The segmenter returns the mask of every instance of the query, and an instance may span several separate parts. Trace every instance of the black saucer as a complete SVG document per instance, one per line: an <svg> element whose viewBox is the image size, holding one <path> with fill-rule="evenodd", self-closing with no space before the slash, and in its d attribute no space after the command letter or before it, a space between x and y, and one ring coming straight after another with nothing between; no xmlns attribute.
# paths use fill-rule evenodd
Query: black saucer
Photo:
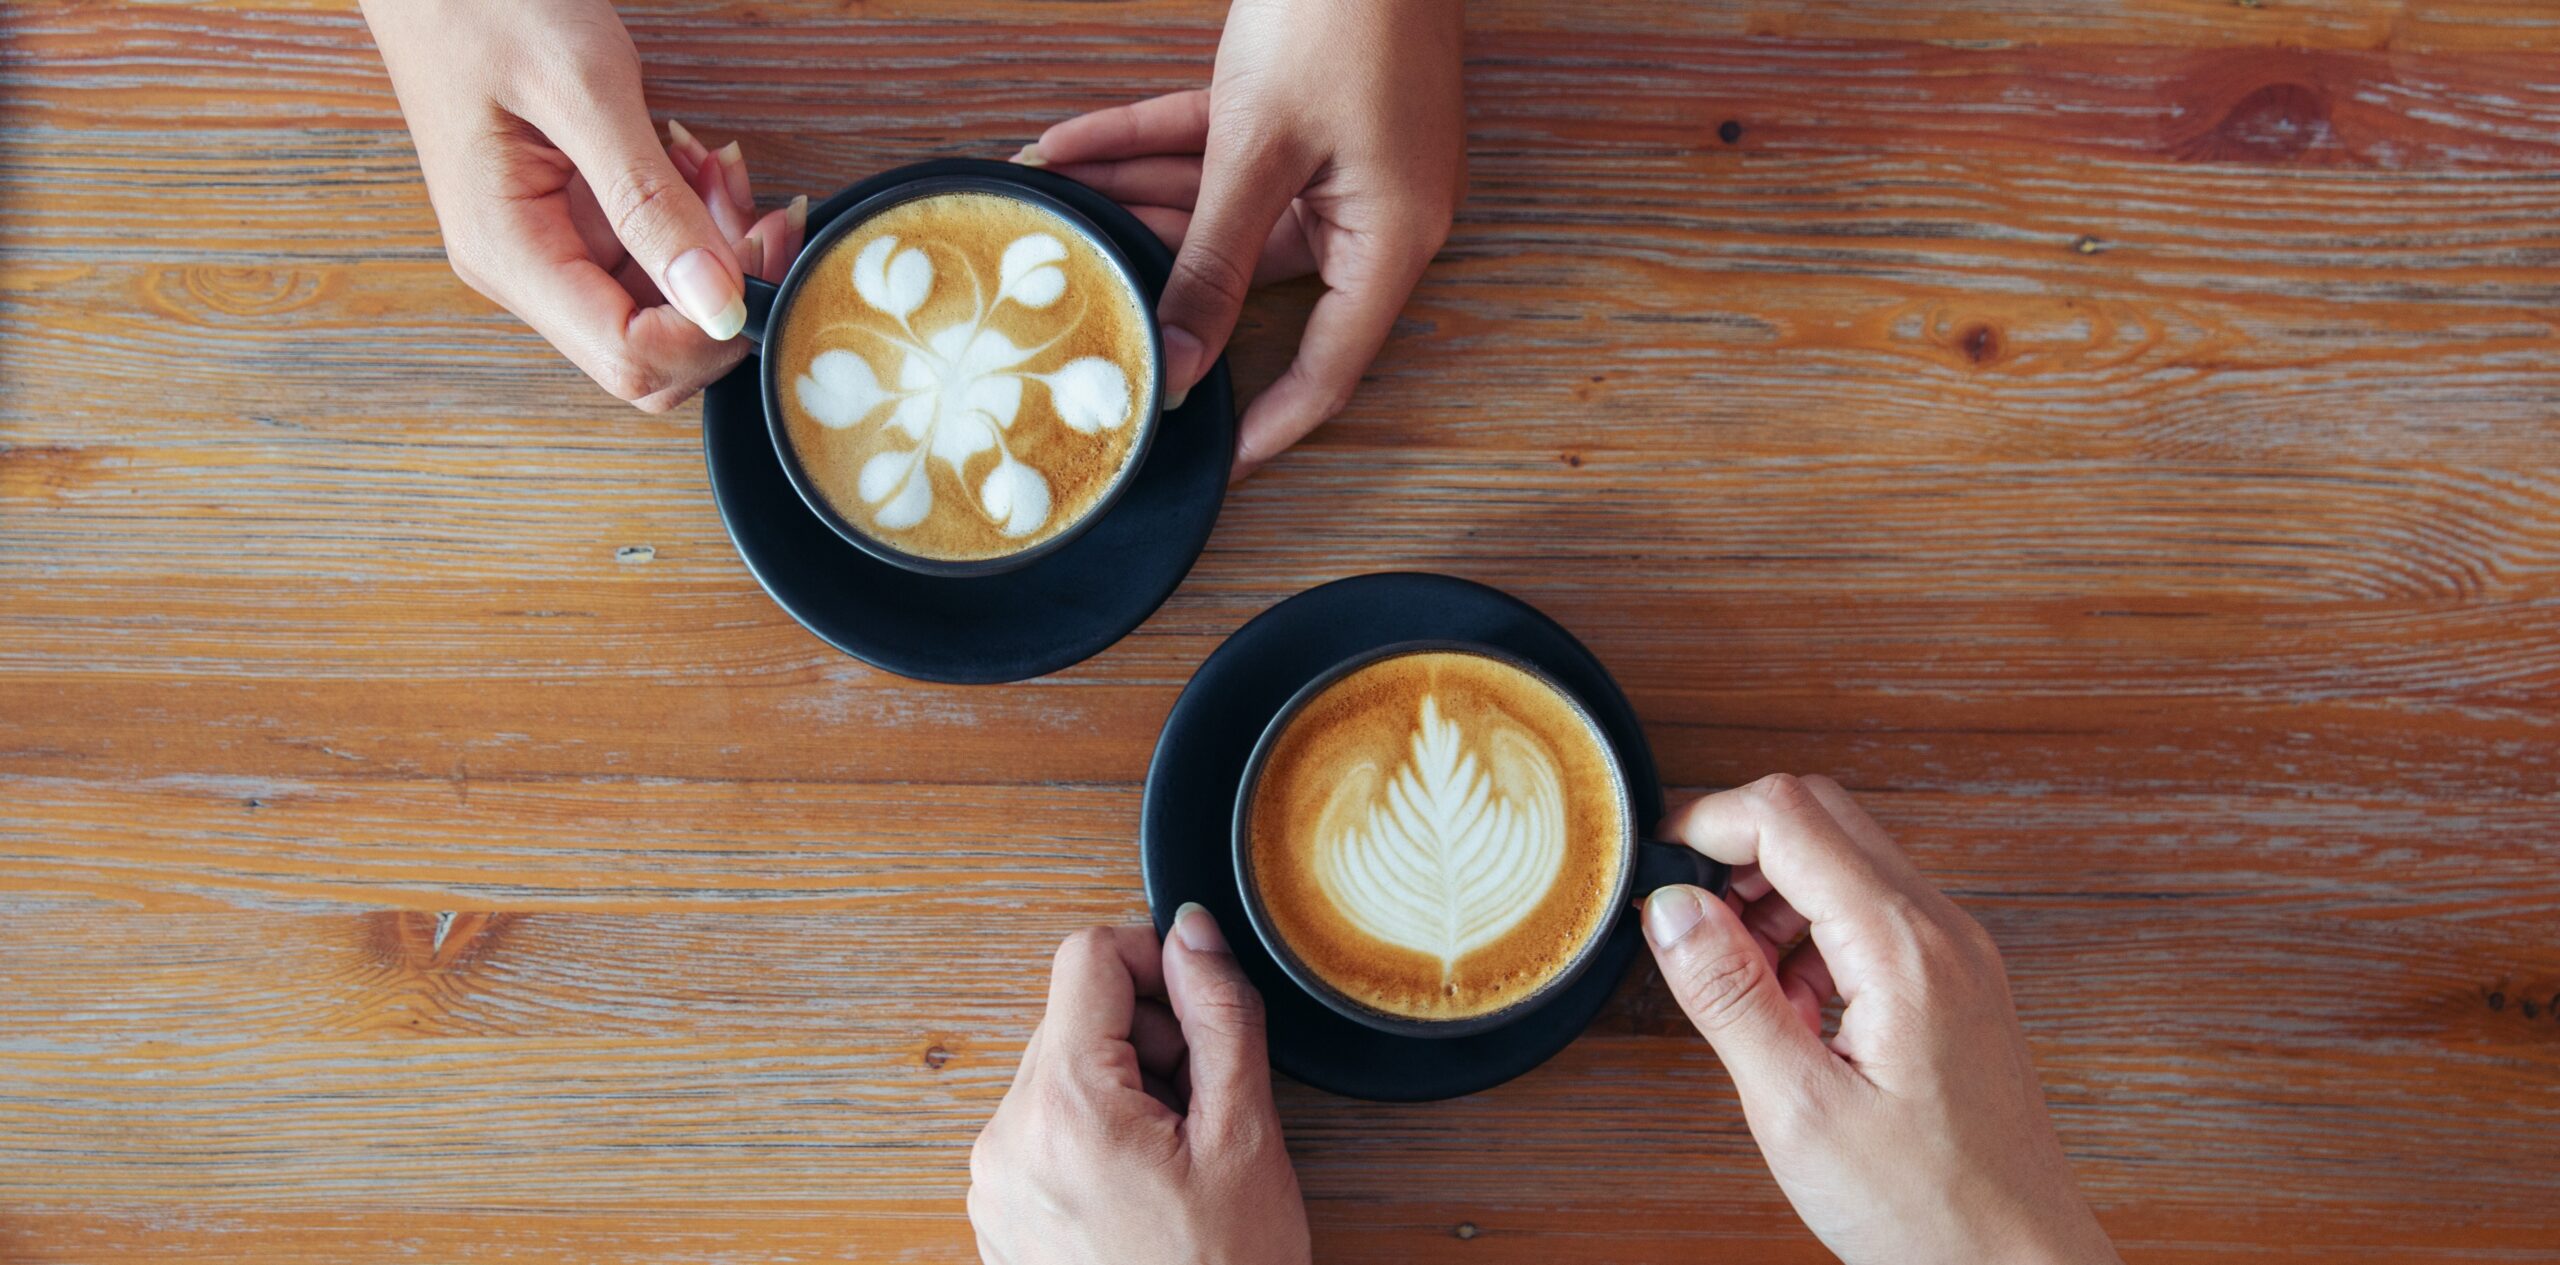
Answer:
<svg viewBox="0 0 2560 1265"><path fill-rule="evenodd" d="M1533 1069L1569 1044L1601 1010L1639 947L1637 920L1623 917L1580 978L1540 1010L1493 1032L1453 1038L1416 1038L1385 1034L1337 1014L1295 985L1254 937L1238 891L1231 844L1231 817L1245 766L1261 731L1298 688L1346 657L1396 642L1461 639L1506 650L1543 670L1578 696L1607 732L1624 765L1640 829L1650 831L1661 813L1661 790L1653 759L1633 710L1598 660L1561 626L1515 597L1470 581L1423 573L1379 573L1331 582L1284 600L1244 625L1204 661L1167 718L1149 769L1140 828L1144 881L1153 919L1161 934L1182 902L1198 901L1211 911L1267 1005L1272 1064L1301 1082L1342 1095L1380 1101L1428 1101L1485 1090Z"/></svg>
<svg viewBox="0 0 2560 1265"><path fill-rule="evenodd" d="M1016 571L975 578L929 577L877 560L846 542L809 511L781 468L761 409L758 360L752 357L704 392L705 461L724 526L752 574L783 609L822 640L876 667L907 677L948 683L993 683L1039 676L1071 666L1111 646L1149 617L1174 590L1205 546L1222 503L1236 438L1232 386L1224 359L1161 423L1142 465L1117 503L1070 544ZM877 191L915 179L954 174L1001 177L1047 192L1081 212L1115 242L1134 264L1151 301L1162 291L1172 253L1132 215L1092 190L1052 173L1003 162L949 158L876 175L810 208L810 232Z"/></svg>

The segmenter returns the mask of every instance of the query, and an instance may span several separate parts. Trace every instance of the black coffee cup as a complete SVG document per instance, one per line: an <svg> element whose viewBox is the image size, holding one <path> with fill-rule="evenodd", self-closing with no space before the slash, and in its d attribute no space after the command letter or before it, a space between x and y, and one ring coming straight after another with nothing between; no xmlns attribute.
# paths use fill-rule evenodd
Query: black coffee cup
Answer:
<svg viewBox="0 0 2560 1265"><path fill-rule="evenodd" d="M1625 759L1583 699L1541 669L1510 653L1470 641L1428 640L1389 644L1340 661L1298 689L1264 728L1249 757L1238 788L1231 825L1231 846L1239 896L1256 937L1294 983L1333 1011L1370 1028L1402 1036L1429 1038L1461 1037L1499 1028L1525 1017L1564 993L1586 970L1622 919L1639 916L1637 902L1660 887L1686 883L1720 895L1726 890L1730 867L1680 844L1642 838L1628 788L1632 781ZM1565 701L1609 758L1620 823L1618 881L1604 909L1611 911L1594 920L1569 962L1533 991L1497 1011L1462 1018L1424 1019L1377 1010L1337 990L1306 964L1281 935L1255 882L1249 833L1251 810L1259 780L1279 738L1309 703L1351 673L1388 659L1424 652L1451 652L1487 658L1519 670Z"/></svg>
<svg viewBox="0 0 2560 1265"><path fill-rule="evenodd" d="M1130 485L1144 462L1164 411L1163 350L1151 294L1125 252L1089 218L1046 191L998 175L946 174L925 176L880 190L833 218L804 245L779 286L751 276L745 280L747 317L743 335L761 347L785 322L794 299L837 241L892 207L921 198L948 193L982 193L1032 204L1058 218L1110 263L1143 313L1154 381L1145 394L1147 408L1131 422L1139 428L1115 481L1074 524L1023 550L996 558L959 560L930 558L908 553L846 521L815 483L790 438L781 403L790 372L775 355L762 355L759 371L763 409L778 462L809 511L849 544L882 561L919 574L953 577L985 576L1020 569L1064 547L1103 518Z"/></svg>

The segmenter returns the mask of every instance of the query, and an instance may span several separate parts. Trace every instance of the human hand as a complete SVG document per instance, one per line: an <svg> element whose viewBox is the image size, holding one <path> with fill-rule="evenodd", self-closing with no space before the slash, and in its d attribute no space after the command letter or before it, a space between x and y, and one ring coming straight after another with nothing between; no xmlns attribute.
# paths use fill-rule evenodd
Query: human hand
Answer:
<svg viewBox="0 0 2560 1265"><path fill-rule="evenodd" d="M609 0L365 0L363 9L391 74L454 270L472 288L516 314L613 395L656 413L682 402L745 357L742 272L778 280L799 248L805 222L805 198L755 220L752 189L736 142L713 153L672 123L673 144L662 150L643 99L638 55Z"/></svg>
<svg viewBox="0 0 2560 1265"><path fill-rule="evenodd" d="M982 1258L992 1265L1301 1265L1311 1258L1304 1207L1272 1099L1260 997L1242 974L1213 918L1199 905L1184 905L1160 949L1148 927L1094 928L1068 938L1054 958L1047 1010L1027 1045L1012 1085L972 1150L968 1208Z"/></svg>
<svg viewBox="0 0 2560 1265"><path fill-rule="evenodd" d="M1694 801L1665 820L1665 834L1735 867L1730 892L1721 902L1690 886L1659 889L1646 902L1644 925L1666 983L1730 1071L1754 1138L1799 1217L1848 1265L1889 1262L2115 1262L2119 1259L2078 1190L2048 1116L1994 942L1921 875L1891 839L1834 781L1781 775ZM1835 994L1847 1001L1836 1036L1822 1040L1822 1005Z"/></svg>
<svg viewBox="0 0 2560 1265"><path fill-rule="evenodd" d="M1225 350L1250 285L1316 272L1327 287L1308 318L1294 362L1247 408L1231 477L1243 478L1342 409L1383 344L1410 292L1445 239L1465 185L1465 123L1462 90L1462 7L1458 0L1234 0L1218 48L1211 86L1090 113L1052 127L1018 159L1053 168L1125 204L1178 252L1161 302L1168 404L1178 403Z"/></svg>

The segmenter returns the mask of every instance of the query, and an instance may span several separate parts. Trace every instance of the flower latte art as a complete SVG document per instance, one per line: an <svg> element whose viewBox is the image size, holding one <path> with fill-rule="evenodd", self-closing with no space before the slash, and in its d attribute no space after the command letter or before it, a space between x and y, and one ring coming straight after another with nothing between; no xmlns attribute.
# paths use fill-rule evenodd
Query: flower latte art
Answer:
<svg viewBox="0 0 2560 1265"><path fill-rule="evenodd" d="M1490 1013L1523 1000L1568 966L1611 918L1607 906L1624 864L1624 805L1613 754L1579 709L1539 678L1500 659L1457 651L1420 651L1368 663L1328 686L1295 713L1270 743L1246 804L1247 875L1273 931L1298 962L1349 1000L1386 1014L1413 1019L1452 1019Z"/></svg>
<svg viewBox="0 0 2560 1265"><path fill-rule="evenodd" d="M1124 476L1152 407L1156 372L1144 305L1121 272L1091 239L1043 205L988 192L930 194L891 206L835 241L796 292L773 351L791 372L783 404L785 427L800 463L841 518L899 551L929 559L972 562L1017 554L1079 523Z"/></svg>
<svg viewBox="0 0 2560 1265"><path fill-rule="evenodd" d="M1316 872L1324 892L1351 923L1380 941L1429 954L1441 963L1444 981L1465 954L1495 940L1525 918L1562 868L1566 851L1563 794L1558 770L1536 739L1505 725L1485 735L1489 759L1481 765L1456 725L1441 717L1435 697L1424 695L1407 759L1382 788L1374 765L1357 765L1336 789L1319 821Z"/></svg>

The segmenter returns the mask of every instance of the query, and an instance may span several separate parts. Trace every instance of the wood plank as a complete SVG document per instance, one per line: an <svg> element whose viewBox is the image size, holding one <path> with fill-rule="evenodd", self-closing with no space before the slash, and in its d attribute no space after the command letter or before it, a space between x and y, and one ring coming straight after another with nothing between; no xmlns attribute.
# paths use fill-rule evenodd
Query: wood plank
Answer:
<svg viewBox="0 0 2560 1265"><path fill-rule="evenodd" d="M2209 795L2240 785L2268 794L2420 804L2470 796L2521 801L2548 795L2556 774L2545 685L2479 686L2462 674L2531 647L2488 639L2476 659L2431 660L2339 678L2320 671L2319 652L2386 659L2396 642L2315 641L2217 660L2220 641L2193 641L2172 654L2147 633L2176 616L2092 618L2095 630L2004 659L1958 658L1945 648L1973 623L1934 607L1899 612L1935 632L1821 641L1819 611L1732 631L1753 609L1729 608L1708 633L1662 645L1631 621L1582 628L1628 686L1671 786L1734 786L1768 769L1832 769L1861 787L2013 795L2044 792ZM409 779L466 798L474 786L558 779L612 783L640 779L865 783L1134 785L1188 660L1215 640L1186 633L1154 648L1124 645L1108 661L1032 687L948 693L839 664L628 687L629 702L600 699L571 667L408 679L386 663L382 679L240 680L247 673L93 676L0 685L0 743L13 777L239 787L241 796L278 800L335 780ZM2128 679L2114 689L2073 688L2074 674L2121 663ZM2413 638L2479 636L2469 622L2414 620ZM1037 736L1026 750L986 742L982 728ZM1607 599L1586 596L1559 603L1569 617ZM822 654L788 632L792 660Z"/></svg>
<svg viewBox="0 0 2560 1265"><path fill-rule="evenodd" d="M174 914L100 920L93 912L28 910L11 916L0 979L0 1048L53 1053L132 1051L178 1045L231 1046L250 1028L269 1040L349 1043L433 1038L791 1040L813 1033L861 1034L938 1068L963 1059L1006 1068L1045 996L1038 965L1067 930L1139 916L1131 894L1034 878L1010 907L927 893L896 907L799 913L484 913ZM2380 1058L2423 1050L2444 1069L2560 1067L2560 953L2532 899L2448 908L2416 899L2349 912L2305 898L2306 876L2253 875L2247 899L2172 890L2149 902L2051 890L2061 877L1974 873L1966 893L2002 944L2031 1035L2058 1058L2117 1054L2126 1035L2209 1053L2309 1046ZM1590 1040L1675 1038L1688 1028L1648 970L1640 967L1593 1030ZM2189 967L2196 944L2211 944L2223 968L2201 976ZM950 926L972 924L973 952L952 957Z"/></svg>
<svg viewBox="0 0 2560 1265"><path fill-rule="evenodd" d="M302 784L172 776L134 784L24 778L11 786L10 817L0 824L0 890L166 909L356 905L419 909L587 908L650 911L711 906L888 910L952 897L954 914L1008 903L1022 888L1055 884L1117 912L1136 899L1135 788L1064 785L960 786L626 780L584 787L544 780L471 784L344 781ZM2307 910L2353 916L2400 910L2476 918L2497 909L2560 914L2560 876L2549 871L2549 797L2499 797L2468 805L2304 800L2292 797L1955 793L1874 794L1879 813L1941 881L1968 896L2011 890L2122 899L2258 897L2281 890Z"/></svg>
<svg viewBox="0 0 2560 1265"><path fill-rule="evenodd" d="M1391 439L1440 449L1628 459L1648 455L1639 435L1669 421L1686 446L1751 457L1844 442L1895 457L2115 455L2151 460L2389 460L2421 442L2433 462L2505 461L2548 438L2551 324L2560 269L2514 262L2554 253L2559 178L2529 199L2529 220L2450 257L2421 226L2450 206L2411 205L2400 242L2378 241L2355 256L2368 275L2347 287L2329 247L2286 249L2302 281L2268 268L2269 242L2240 235L2159 248L2158 261L2071 262L2065 232L1982 251L1962 237L2007 231L1994 211L1971 223L1902 226L1906 236L1845 247L1823 244L1822 230L1851 227L1841 206L1796 225L1735 223L1750 192L1725 185L1680 220L1636 237L1614 227L1579 234L1562 211L1476 205L1468 213L1542 220L1536 228L1462 225L1451 256L1418 295L1372 394L1323 439L1375 459ZM571 487L634 474L633 457L649 456L649 483L699 471L686 417L647 419L600 396L541 343L432 264L245 268L120 264L21 266L0 325L43 370L12 390L13 445L74 461L116 420L124 456L149 471L163 446L289 457L323 445L354 474L423 446L459 458L515 455ZM1308 297L1301 286L1257 302L1238 354L1249 379L1269 378ZM345 374L361 393L309 398L241 393L243 375ZM1478 361L1512 407L1490 410L1420 370L1453 356ZM1838 273L1766 296L1772 274L1818 266ZM154 382L156 407L136 417L134 382ZM1649 189L1668 194L1682 178L1666 171Z"/></svg>
<svg viewBox="0 0 2560 1265"><path fill-rule="evenodd" d="M178 1258L219 1265L276 1260L346 1260L393 1249L441 1261L655 1262L677 1257L778 1265L815 1259L964 1260L969 1250L965 1227L949 1202L836 1199L813 1204L765 1201L710 1211L652 1208L609 1211L367 1207L333 1211L205 1210L106 1205L78 1212L38 1209L0 1213L0 1246L49 1263ZM1318 1204L1318 1259L1392 1260L1450 1259L1534 1265L1606 1252L1611 1261L1684 1265L1710 1253L1784 1265L1832 1262L1774 1193L1731 1184L1708 1187L1686 1201L1639 1195L1595 1217L1589 1209L1339 1200ZM2545 1256L2542 1226L2491 1213L2465 1220L2463 1243L2447 1243L2440 1229L2443 1203L2386 1200L2344 1206L2273 1203L2235 1212L2178 1203L2147 1211L2101 1205L2101 1214L2126 1253L2146 1261L2215 1263L2299 1250L2461 1262L2537 1260Z"/></svg>
<svg viewBox="0 0 2560 1265"><path fill-rule="evenodd" d="M820 1198L854 1189L871 1198L956 1199L965 1187L965 1149L1010 1078L1010 1068L962 1058L928 1068L907 1042L850 1031L819 1041L409 1039L395 1045L264 1041L217 1047L0 1055L0 1117L22 1162L0 1178L0 1197L14 1205L80 1199L316 1207L394 1199L417 1205L613 1206L635 1191L681 1191L679 1202ZM2408 1077L2406 1058L2323 1051L2323 1079L2309 1084L2286 1049L2218 1050L2209 1083L2178 1063L2179 1046L2132 1043L2108 1054L2044 1055L2057 1125L2092 1191L2239 1206L2269 1165L2282 1164L2290 1200L2457 1199L2513 1206L2547 1192L2547 1143L2535 1120L2560 1104L2547 1068L2473 1064L2460 1079ZM1539 1136L1539 1203L1591 1212L1616 1206L1663 1170L1747 1188L1768 1182L1719 1066L1693 1033L1685 1037L1583 1041L1513 1086L1435 1105L1355 1104L1285 1085L1280 1111L1312 1200L1363 1198L1383 1189L1414 1199L1499 1205L1515 1192L1522 1171L1485 1155L1484 1138ZM2356 1136L2371 1127L2430 1163L2378 1173ZM424 1179L422 1160L470 1156Z"/></svg>

